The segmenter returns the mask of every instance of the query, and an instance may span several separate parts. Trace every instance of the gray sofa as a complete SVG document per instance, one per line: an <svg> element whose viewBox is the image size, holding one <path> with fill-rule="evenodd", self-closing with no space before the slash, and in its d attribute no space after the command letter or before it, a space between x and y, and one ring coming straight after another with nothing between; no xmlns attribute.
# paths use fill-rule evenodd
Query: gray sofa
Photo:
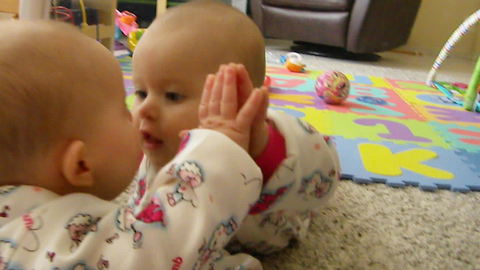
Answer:
<svg viewBox="0 0 480 270"><path fill-rule="evenodd" d="M284 39L296 41L300 46L295 47L305 47L309 50L318 50L323 51L344 52L348 56L385 51L405 44L410 34L421 0L250 0L249 4L251 16L263 33L265 37L270 38Z"/></svg>

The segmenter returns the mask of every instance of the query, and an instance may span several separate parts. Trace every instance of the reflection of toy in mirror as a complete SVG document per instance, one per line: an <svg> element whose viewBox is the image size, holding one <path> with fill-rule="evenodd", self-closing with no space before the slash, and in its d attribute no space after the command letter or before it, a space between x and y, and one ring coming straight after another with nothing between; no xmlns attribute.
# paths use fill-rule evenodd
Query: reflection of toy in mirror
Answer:
<svg viewBox="0 0 480 270"><path fill-rule="evenodd" d="M127 11L119 12L121 11L116 10L115 17L116 31L115 38L120 41L122 34L127 37L125 44L131 52L133 52L140 39L144 33L145 29L139 27L136 21L137 18L135 14Z"/></svg>
<svg viewBox="0 0 480 270"><path fill-rule="evenodd" d="M128 47L132 53L135 50L136 46L143 35L146 29L142 28L140 28L136 30L129 33L128 38Z"/></svg>
<svg viewBox="0 0 480 270"><path fill-rule="evenodd" d="M282 56L280 60L281 63L285 64L285 66L288 70L292 72L296 72L301 73L299 72L304 72L305 70L306 65L302 63L302 57L299 53L291 52L286 55L287 56Z"/></svg>
<svg viewBox="0 0 480 270"><path fill-rule="evenodd" d="M316 94L321 98L327 103L336 105L340 104L348 98L350 87L350 83L347 77L343 73L336 71L328 71L318 77L315 84Z"/></svg>
<svg viewBox="0 0 480 270"><path fill-rule="evenodd" d="M138 25L136 21L137 18L136 15L130 12L126 11L121 12L117 10L116 9L115 16L115 23L119 30L126 36L127 36L132 32L137 30L138 29Z"/></svg>

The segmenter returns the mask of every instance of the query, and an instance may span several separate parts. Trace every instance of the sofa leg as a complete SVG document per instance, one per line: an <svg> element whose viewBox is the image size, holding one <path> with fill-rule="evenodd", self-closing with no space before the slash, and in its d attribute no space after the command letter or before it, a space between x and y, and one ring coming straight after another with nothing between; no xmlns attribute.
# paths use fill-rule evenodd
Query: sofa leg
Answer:
<svg viewBox="0 0 480 270"><path fill-rule="evenodd" d="M303 42L294 42L294 46L291 46L291 51L299 53L332 58L351 60L358 61L366 61L371 62L378 61L382 56L372 53L356 53L350 52L342 48L338 47L329 46L309 43Z"/></svg>

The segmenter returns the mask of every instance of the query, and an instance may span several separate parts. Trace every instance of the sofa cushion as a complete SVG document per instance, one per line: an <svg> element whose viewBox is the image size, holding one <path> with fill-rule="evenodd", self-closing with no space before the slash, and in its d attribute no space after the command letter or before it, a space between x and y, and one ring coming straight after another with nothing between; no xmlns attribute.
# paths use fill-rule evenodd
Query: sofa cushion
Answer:
<svg viewBox="0 0 480 270"><path fill-rule="evenodd" d="M350 10L354 0L263 0L263 3L267 5L281 7L285 7L293 9L318 10L319 11L346 11Z"/></svg>
<svg viewBox="0 0 480 270"><path fill-rule="evenodd" d="M263 6L263 33L268 38L274 38L308 42L321 44L340 47L346 47L346 42L347 28L349 20L349 12L318 12L307 10L295 10L269 6Z"/></svg>

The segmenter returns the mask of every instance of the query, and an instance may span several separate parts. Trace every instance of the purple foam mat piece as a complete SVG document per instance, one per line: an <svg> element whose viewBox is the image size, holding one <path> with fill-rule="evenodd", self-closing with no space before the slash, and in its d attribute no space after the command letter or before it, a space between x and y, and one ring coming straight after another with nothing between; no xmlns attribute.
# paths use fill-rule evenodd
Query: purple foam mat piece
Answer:
<svg viewBox="0 0 480 270"><path fill-rule="evenodd" d="M369 183L383 183L389 186L394 187L418 186L421 189L427 191L434 191L438 189L443 189L461 192L480 191L480 175L474 172L461 156L450 150L437 147L426 148L411 144L398 144L387 142L378 143L369 141L365 139L347 139L340 137L335 137L335 140L340 158L343 174L350 177L345 178L355 182L364 184ZM402 168L402 174L398 176L393 176L381 175L367 171L364 166L358 146L363 143L379 144L388 147L392 153L396 153L412 149L425 149L437 152L438 158L425 161L422 164L451 172L455 175L453 179L445 180L433 178Z"/></svg>

